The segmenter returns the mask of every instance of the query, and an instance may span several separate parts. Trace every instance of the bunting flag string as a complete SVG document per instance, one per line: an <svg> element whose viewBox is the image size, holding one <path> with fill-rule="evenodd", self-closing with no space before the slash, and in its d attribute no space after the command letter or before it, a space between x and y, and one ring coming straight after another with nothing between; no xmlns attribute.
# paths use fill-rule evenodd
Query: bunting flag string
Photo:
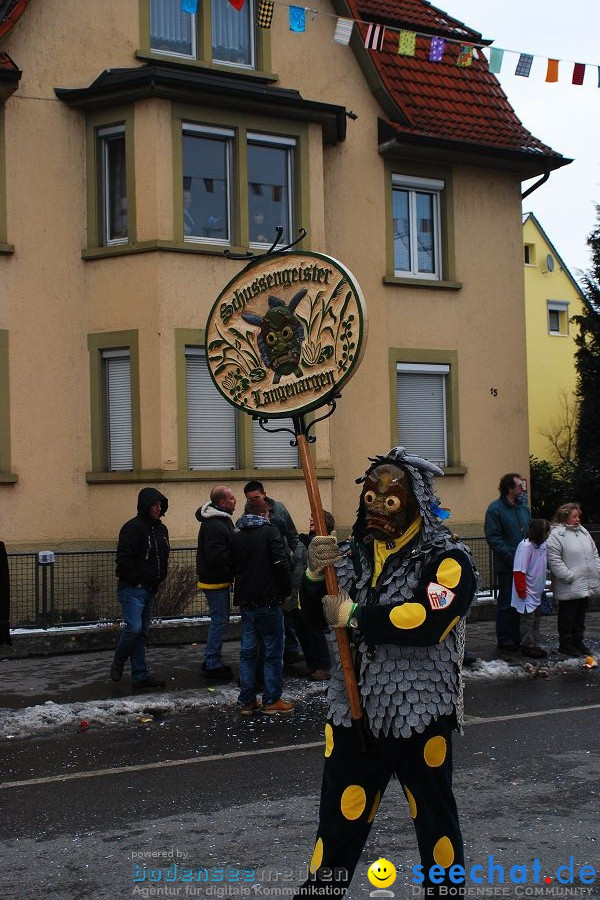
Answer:
<svg viewBox="0 0 600 900"><path fill-rule="evenodd" d="M530 78L534 59L546 59L545 82L550 83L559 82L559 70L564 71L566 66L571 66L570 84L583 85L587 68L597 70L597 87L600 88L600 64L551 58L509 49L489 46L487 42L466 42L463 37L442 37L423 31L402 29L339 16L309 7L299 7L280 0L257 0L256 21L258 26L267 29L271 28L275 5L287 7L289 17L289 30L298 33L306 32L306 14L310 13L315 20L319 15L335 19L337 23L331 40L343 46L349 45L353 32L353 24L362 25L367 29L364 44L365 48L377 52L382 51L386 32L398 35L397 56L416 57L416 38L420 37L430 41L428 59L432 63L440 63L446 53L455 53L454 64L461 68L470 68L477 53L487 60L490 73L500 74L507 53L519 57L514 72L516 76ZM198 14L198 0L180 0L181 11L191 14ZM237 10L241 10L246 0L227 0ZM453 46L459 49L450 50Z"/></svg>

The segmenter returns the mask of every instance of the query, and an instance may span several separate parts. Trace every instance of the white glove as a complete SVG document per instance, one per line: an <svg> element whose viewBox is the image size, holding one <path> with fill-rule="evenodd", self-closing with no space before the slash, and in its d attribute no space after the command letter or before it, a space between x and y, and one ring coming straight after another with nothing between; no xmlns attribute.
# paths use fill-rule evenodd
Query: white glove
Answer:
<svg viewBox="0 0 600 900"><path fill-rule="evenodd" d="M325 595L322 600L324 615L330 627L335 628L342 628L347 626L357 607L357 604L353 602L347 592L342 589L338 594L332 595Z"/></svg>
<svg viewBox="0 0 600 900"><path fill-rule="evenodd" d="M315 580L323 577L323 571L326 566L333 565L338 561L343 558L344 554L340 549L335 537L331 535L323 536L316 535L312 540L308 547L308 575Z"/></svg>

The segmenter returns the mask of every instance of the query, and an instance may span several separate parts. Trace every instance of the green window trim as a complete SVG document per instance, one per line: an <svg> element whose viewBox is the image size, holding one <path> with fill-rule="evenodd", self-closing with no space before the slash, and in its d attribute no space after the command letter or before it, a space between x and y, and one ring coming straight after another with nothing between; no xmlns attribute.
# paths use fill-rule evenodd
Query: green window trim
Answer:
<svg viewBox="0 0 600 900"><path fill-rule="evenodd" d="M140 400L139 355L139 342L137 330L89 334L87 343L90 357L90 408L92 471L87 478L106 473L112 481L122 480L118 476L125 476L125 480L135 480L130 477L141 473L141 423ZM133 473L109 472L107 465L106 404L102 351L120 349L128 349L130 354Z"/></svg>
<svg viewBox="0 0 600 900"><path fill-rule="evenodd" d="M292 199L294 210L292 229L292 237L296 237L303 224L310 222L309 177L309 136L307 123L297 122L290 123L264 116L208 109L202 110L192 106L173 104L173 189L174 229L176 246L186 250L191 249L198 252L199 245L206 252L222 254L224 246L184 241L183 210L183 129L185 124L234 129L231 195L232 201L231 244L227 248L232 252L245 251L249 245L248 199L247 192L248 179L247 148L248 133L258 132L263 134L296 139ZM310 249L307 237L299 246L304 249Z"/></svg>
<svg viewBox="0 0 600 900"><path fill-rule="evenodd" d="M255 25L255 68L249 68L212 61L212 10L210 0L202 5L202 15L196 15L197 28L196 39L196 58L181 56L167 52L156 51L150 47L150 0L140 0L139 7L140 35L139 49L136 53L136 58L158 61L165 61L169 63L238 73L250 77L260 76L265 80L276 80L276 76L271 73L271 42L270 29L260 28Z"/></svg>
<svg viewBox="0 0 600 900"><path fill-rule="evenodd" d="M389 348L390 408L390 432L393 444L397 444L397 364L406 363L448 365L450 369L447 378L446 407L446 427L448 463L444 468L445 475L466 475L467 469L461 464L460 439L460 427L458 387L458 352L451 350L424 350L396 348Z"/></svg>
<svg viewBox="0 0 600 900"><path fill-rule="evenodd" d="M86 480L87 484L130 483L164 483L199 482L215 484L220 483L246 482L252 480L259 480L264 483L271 482L291 481L304 479L302 469L279 469L253 469L189 471L156 469L145 469L133 472L86 472ZM319 468L316 472L318 480L333 480L335 476L334 468ZM0 484L3 479L0 474Z"/></svg>
<svg viewBox="0 0 600 900"><path fill-rule="evenodd" d="M96 112L87 112L86 117L86 164L87 240L87 251L98 247L108 255L113 255L117 249L126 250L136 243L135 173L134 122L134 106L122 106ZM126 181L128 233L126 243L107 246L104 242L103 227L103 211L101 165L98 150L98 130L118 125L123 125L125 134Z"/></svg>
<svg viewBox="0 0 600 900"><path fill-rule="evenodd" d="M0 330L0 483L15 483L19 478L11 472L11 446L10 423L10 399L9 376L9 335L7 330Z"/></svg>
<svg viewBox="0 0 600 900"><path fill-rule="evenodd" d="M455 252L453 204L453 174L451 169L434 165L428 167L409 161L396 160L385 160L385 214L386 236L386 273L383 279L385 284L403 286L457 290L463 286L456 278L455 265ZM393 208L393 176L407 176L411 178L440 180L445 183L439 194L440 204L439 215L441 262L440 278L427 278L408 275L396 275L394 261Z"/></svg>

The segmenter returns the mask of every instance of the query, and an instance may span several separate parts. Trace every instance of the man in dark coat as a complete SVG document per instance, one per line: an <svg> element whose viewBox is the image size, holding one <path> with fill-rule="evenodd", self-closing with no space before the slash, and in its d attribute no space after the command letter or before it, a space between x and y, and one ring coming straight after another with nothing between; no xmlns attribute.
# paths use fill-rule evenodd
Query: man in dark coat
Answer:
<svg viewBox="0 0 600 900"><path fill-rule="evenodd" d="M514 556L519 543L528 536L531 514L526 504L522 502L524 487L520 474L512 472L502 476L499 485L500 496L488 506L485 516L484 530L487 543L493 551L496 582L498 590L496 616L497 649L508 651L518 650L520 643L520 623L518 611L511 606Z"/></svg>
<svg viewBox="0 0 600 900"><path fill-rule="evenodd" d="M282 602L291 592L291 571L289 554L279 531L269 520L269 511L263 498L257 498L246 503L246 512L237 522L238 529L231 540L231 563L235 579L234 602L241 607L242 630L240 648L240 701L242 714L249 715L256 711L268 714L284 714L293 712L293 705L282 699L284 632ZM256 672L260 647L264 653L264 684L262 709L257 699L257 683Z"/></svg>
<svg viewBox="0 0 600 900"><path fill-rule="evenodd" d="M168 561L170 549L167 528L160 520L167 510L168 499L152 486L141 490L138 497L137 515L122 526L119 536L116 557L116 573L118 580L118 599L122 607L125 624L115 654L110 672L111 680L120 681L127 658L131 658L131 673L133 686L136 690L163 688L165 683L154 678L149 672L145 659L145 646L152 615L152 603L159 585L167 575Z"/></svg>
<svg viewBox="0 0 600 900"><path fill-rule="evenodd" d="M202 667L205 677L225 682L233 677L231 667L225 665L222 656L222 646L230 616L230 590L232 579L229 551L229 547L234 531L232 516L236 505L236 499L231 489L224 485L217 485L211 490L210 501L199 508L196 512L196 517L201 524L199 532L196 560L196 569L198 577L198 586L205 592L210 614L210 622Z"/></svg>

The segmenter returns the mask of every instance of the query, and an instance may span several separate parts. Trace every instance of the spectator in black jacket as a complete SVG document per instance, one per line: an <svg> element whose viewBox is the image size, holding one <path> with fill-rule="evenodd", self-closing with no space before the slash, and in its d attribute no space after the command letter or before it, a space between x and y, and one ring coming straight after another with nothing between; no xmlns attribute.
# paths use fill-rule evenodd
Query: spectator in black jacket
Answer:
<svg viewBox="0 0 600 900"><path fill-rule="evenodd" d="M131 658L131 675L134 689L152 689L164 687L165 682L155 679L149 672L145 659L145 648L147 635L151 620L153 599L159 585L167 575L168 561L170 549L167 528L160 520L167 510L168 499L152 486L141 490L138 497L137 515L123 525L120 531L116 555L116 573L118 580L118 599L122 608L125 625L116 649L110 672L111 680L120 681L126 660Z"/></svg>
<svg viewBox="0 0 600 900"><path fill-rule="evenodd" d="M247 501L244 514L237 522L238 529L232 538L230 548L232 569L234 574L234 603L240 606L242 628L240 650L240 701L242 714L249 715L256 711L268 714L290 714L294 708L292 704L282 699L284 632L282 602L291 592L291 572L289 554L277 527L270 523L268 508L263 498ZM264 683L262 708L257 699L256 669L260 647L264 651Z"/></svg>
<svg viewBox="0 0 600 900"><path fill-rule="evenodd" d="M199 587L205 592L210 614L210 622L202 667L205 677L222 681L230 680L232 676L232 669L223 663L222 646L230 616L230 590L232 578L229 550L230 542L234 532L232 517L236 504L235 496L228 486L218 485L211 490L210 501L199 508L196 512L196 517L201 523L198 538L196 565Z"/></svg>

